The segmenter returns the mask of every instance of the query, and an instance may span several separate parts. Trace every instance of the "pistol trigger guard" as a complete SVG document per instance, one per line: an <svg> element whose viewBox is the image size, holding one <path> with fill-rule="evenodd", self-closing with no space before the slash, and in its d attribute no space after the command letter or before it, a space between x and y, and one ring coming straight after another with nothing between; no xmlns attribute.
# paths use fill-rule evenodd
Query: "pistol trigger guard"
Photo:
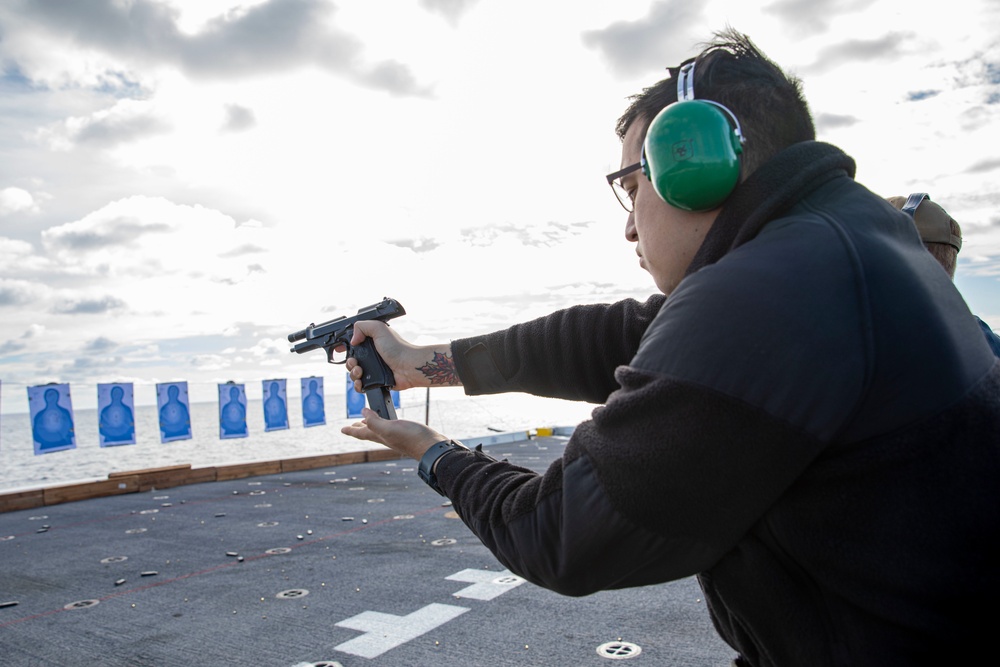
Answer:
<svg viewBox="0 0 1000 667"><path fill-rule="evenodd" d="M328 359L328 363L337 365L341 365L346 364L347 355L343 361L337 361L334 359L335 349L334 347L325 348Z"/></svg>

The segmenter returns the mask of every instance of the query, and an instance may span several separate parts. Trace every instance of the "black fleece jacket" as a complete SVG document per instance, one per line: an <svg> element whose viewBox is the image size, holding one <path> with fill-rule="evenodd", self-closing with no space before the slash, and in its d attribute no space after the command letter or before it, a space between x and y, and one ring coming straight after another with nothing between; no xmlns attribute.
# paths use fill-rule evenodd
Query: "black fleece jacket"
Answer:
<svg viewBox="0 0 1000 667"><path fill-rule="evenodd" d="M562 458L541 475L477 453L450 453L437 464L438 481L464 521L509 569L540 585L572 596L699 575L717 630L752 665L909 665L954 659L982 648L997 614L988 612L1000 591L1000 370L964 300L922 245L910 220L853 180L853 161L833 146L808 141L785 150L739 187L723 208L685 278L670 297L572 308L493 334L452 343L458 373L469 394L517 391L605 403L575 430Z"/></svg>

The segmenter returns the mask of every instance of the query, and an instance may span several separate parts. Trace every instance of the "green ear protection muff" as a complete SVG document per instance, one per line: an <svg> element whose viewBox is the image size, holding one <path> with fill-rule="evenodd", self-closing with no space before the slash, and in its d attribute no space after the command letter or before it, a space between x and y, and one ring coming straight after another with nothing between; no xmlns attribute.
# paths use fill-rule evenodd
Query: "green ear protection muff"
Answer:
<svg viewBox="0 0 1000 667"><path fill-rule="evenodd" d="M660 197L670 205L688 211L700 211L714 209L729 196L737 184L740 170L739 156L743 150L744 138L737 118L728 108L714 101L694 99L694 61L681 66L678 75L678 102L662 109L650 124L644 141L641 160L642 170Z"/></svg>

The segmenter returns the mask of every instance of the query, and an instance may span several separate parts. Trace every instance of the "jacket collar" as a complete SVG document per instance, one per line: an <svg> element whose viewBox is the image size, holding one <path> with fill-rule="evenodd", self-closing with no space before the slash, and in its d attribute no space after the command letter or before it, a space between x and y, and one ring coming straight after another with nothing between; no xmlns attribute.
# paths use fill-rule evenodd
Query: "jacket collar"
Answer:
<svg viewBox="0 0 1000 667"><path fill-rule="evenodd" d="M808 141L795 144L783 150L759 168L734 190L717 217L687 271L686 276L716 262L729 252L755 237L765 224L778 217L822 184L834 177L845 174L853 180L856 169L854 160L836 147L822 142Z"/></svg>

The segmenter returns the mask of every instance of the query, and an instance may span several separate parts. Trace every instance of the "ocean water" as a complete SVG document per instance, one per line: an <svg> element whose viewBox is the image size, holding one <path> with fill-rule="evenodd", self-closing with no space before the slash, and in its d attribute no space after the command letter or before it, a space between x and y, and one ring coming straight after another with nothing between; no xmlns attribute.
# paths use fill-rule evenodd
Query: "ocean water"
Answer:
<svg viewBox="0 0 1000 667"><path fill-rule="evenodd" d="M0 492L49 486L87 480L106 479L107 473L183 464L199 467L265 461L379 448L377 444L355 440L340 433L340 428L356 420L346 418L344 395L328 394L325 400L327 424L303 428L301 410L296 400L289 400L289 429L265 433L262 400L249 399L247 409L248 438L220 439L218 402L191 403L192 439L161 443L156 406L135 406L136 444L100 448L97 409L73 410L77 449L34 455L29 413L0 413ZM449 437L459 439L490 435L497 432L528 431L543 427L572 426L588 418L595 405L540 398L524 394L466 397L461 389L435 389L430 392L429 411L426 390L402 391L399 418L425 423Z"/></svg>

